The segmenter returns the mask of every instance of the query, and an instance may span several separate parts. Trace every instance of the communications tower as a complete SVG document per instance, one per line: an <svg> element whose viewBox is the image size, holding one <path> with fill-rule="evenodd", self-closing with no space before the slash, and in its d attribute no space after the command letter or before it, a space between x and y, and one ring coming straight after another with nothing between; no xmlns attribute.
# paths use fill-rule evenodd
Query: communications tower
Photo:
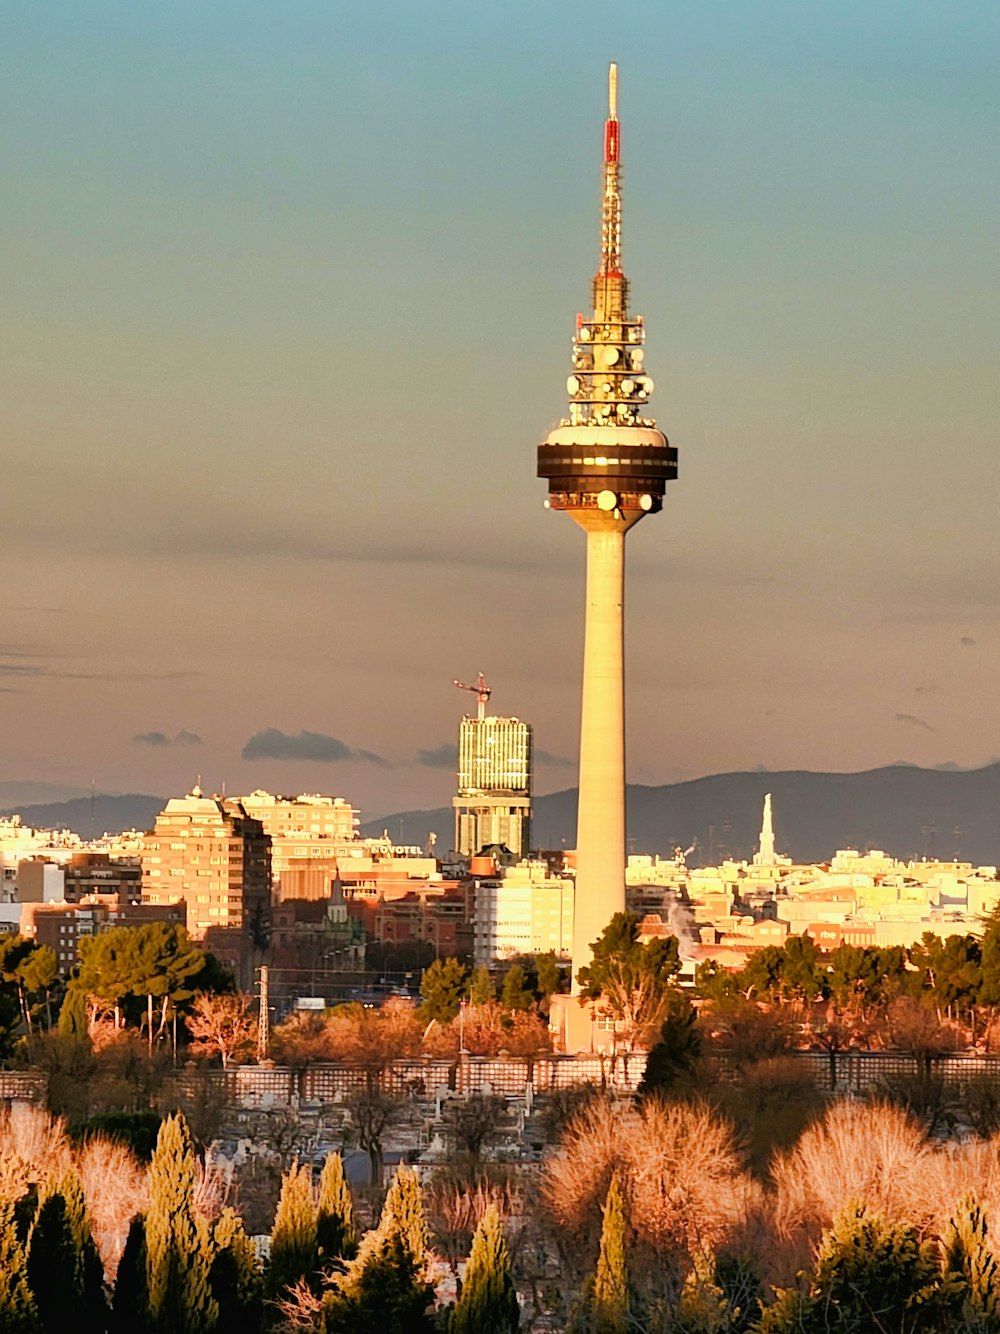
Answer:
<svg viewBox="0 0 1000 1334"><path fill-rule="evenodd" d="M573 975L590 960L591 947L615 912L624 910L625 817L623 647L624 544L626 533L647 514L660 512L666 482L677 476L677 454L648 412L653 382L645 372L643 318L629 314L629 288L621 263L620 127L617 114L617 65L609 69L609 115L605 124L600 265L592 284L592 315L578 317L572 355L572 372L567 381L569 414L538 448L538 475L549 483L546 507L566 512L586 532L586 608L579 779L577 858L573 944Z"/></svg>

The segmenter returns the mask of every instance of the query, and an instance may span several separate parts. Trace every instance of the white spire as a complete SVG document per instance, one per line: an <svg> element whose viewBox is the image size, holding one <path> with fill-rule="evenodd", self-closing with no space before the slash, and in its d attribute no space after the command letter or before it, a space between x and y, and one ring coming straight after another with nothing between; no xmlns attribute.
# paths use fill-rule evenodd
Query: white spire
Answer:
<svg viewBox="0 0 1000 1334"><path fill-rule="evenodd" d="M774 838L772 820L771 793L767 793L764 799L763 815L758 853L754 856L753 861L755 865L766 866L772 866L776 865Z"/></svg>

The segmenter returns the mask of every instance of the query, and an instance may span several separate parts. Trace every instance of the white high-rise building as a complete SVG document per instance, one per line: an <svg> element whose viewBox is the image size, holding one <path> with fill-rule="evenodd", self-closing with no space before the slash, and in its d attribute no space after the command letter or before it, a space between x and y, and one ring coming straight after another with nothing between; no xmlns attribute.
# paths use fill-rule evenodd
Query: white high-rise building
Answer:
<svg viewBox="0 0 1000 1334"><path fill-rule="evenodd" d="M560 958L568 958L572 944L574 888L572 878L552 875L545 862L526 860L504 870L503 874L476 880L474 892L474 961L478 967L514 957L553 952Z"/></svg>

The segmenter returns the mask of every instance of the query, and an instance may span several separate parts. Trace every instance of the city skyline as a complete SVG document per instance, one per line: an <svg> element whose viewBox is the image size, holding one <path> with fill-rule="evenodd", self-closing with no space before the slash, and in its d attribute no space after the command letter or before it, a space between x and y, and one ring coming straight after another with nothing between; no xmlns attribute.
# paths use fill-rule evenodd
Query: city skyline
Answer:
<svg viewBox="0 0 1000 1334"><path fill-rule="evenodd" d="M626 72L628 265L650 328L658 413L686 450L669 520L632 540L629 563L651 598L629 607L629 781L647 783L752 767L857 770L889 762L984 764L999 749L989 663L999 644L997 556L989 547L996 345L993 136L999 97L990 68L1000 17L985 7L846 4L824 13L784 4L645 7L612 51L580 6L486 14L440 4L416 14L397 4L333 16L316 3L279 16L258 5L130 11L12 5L3 60L10 136L4 442L7 513L0 705L6 777L110 790L185 791L200 772L208 788L335 791L369 812L442 804L453 792L454 676L485 670L499 710L535 725L537 791L573 786L582 624L578 547L547 521L530 471L540 423L558 420L572 308L584 309L597 248L591 126L601 115L600 73L612 57Z"/></svg>

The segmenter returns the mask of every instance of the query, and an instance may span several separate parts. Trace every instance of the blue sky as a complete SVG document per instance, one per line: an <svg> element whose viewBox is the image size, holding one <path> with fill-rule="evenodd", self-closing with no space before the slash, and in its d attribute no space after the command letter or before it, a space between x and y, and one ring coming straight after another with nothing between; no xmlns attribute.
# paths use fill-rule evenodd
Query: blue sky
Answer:
<svg viewBox="0 0 1000 1334"><path fill-rule="evenodd" d="M169 792L189 781L341 791L371 813L447 799L449 772L416 761L452 738L463 702L449 681L486 670L498 709L532 719L551 756L575 756L583 578L581 535L544 509L532 451L562 412L569 339L596 261L600 146L606 62L620 61L625 176L625 265L647 327L655 413L682 456L665 512L629 538L629 776L642 783L752 765L851 769L891 761L982 763L1000 748L992 663L1000 646L996 539L999 11L993 3L637 3L614 15L598 4L72 3L7 3L0 83L5 128L2 404L6 613L0 639L2 777ZM241 760L248 738L269 729L334 736L348 754L332 760ZM543 787L566 786L568 770L555 764L539 774Z"/></svg>

